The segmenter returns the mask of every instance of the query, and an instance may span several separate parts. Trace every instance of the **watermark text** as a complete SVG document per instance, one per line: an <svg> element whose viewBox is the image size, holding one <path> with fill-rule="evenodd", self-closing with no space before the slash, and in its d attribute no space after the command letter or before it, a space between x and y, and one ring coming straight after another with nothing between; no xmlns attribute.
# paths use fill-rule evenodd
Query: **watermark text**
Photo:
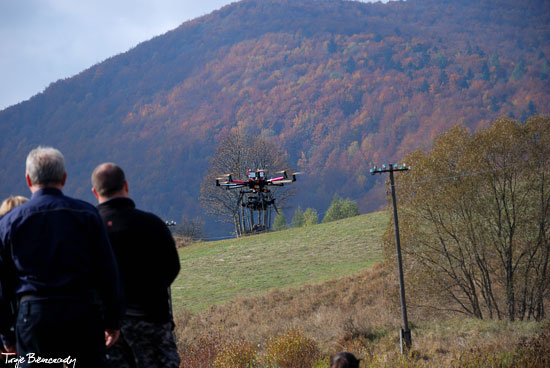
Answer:
<svg viewBox="0 0 550 368"><path fill-rule="evenodd" d="M42 357L34 353L28 353L24 356L18 356L14 353L7 353L3 352L1 353L5 358L5 363L10 364L15 364L15 368L19 368L20 364L26 363L47 364L58 364L63 363L66 367L71 368L76 368L76 358L72 358L70 356L63 358Z"/></svg>

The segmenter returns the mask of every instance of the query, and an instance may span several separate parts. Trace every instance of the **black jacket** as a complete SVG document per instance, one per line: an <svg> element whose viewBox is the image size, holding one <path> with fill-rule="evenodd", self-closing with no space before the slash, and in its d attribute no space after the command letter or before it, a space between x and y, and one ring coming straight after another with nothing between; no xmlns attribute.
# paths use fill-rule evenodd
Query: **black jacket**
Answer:
<svg viewBox="0 0 550 368"><path fill-rule="evenodd" d="M169 289L171 284L175 279L180 269L180 261L172 235L165 223L159 218L153 214L136 209L134 203L130 198L111 198L97 207L106 226L108 235L118 263L126 302L126 315L141 318L148 321L164 323L172 321L170 293Z"/></svg>

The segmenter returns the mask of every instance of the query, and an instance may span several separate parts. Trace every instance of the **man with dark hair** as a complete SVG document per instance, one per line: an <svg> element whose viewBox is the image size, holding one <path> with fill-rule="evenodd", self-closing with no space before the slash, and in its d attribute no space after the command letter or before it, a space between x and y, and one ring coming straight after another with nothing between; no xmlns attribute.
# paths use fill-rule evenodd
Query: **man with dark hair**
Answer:
<svg viewBox="0 0 550 368"><path fill-rule="evenodd" d="M180 361L173 334L174 326L171 307L170 285L175 279L180 269L179 258L171 232L163 221L155 215L136 209L134 202L129 197L128 183L121 168L113 163L105 163L98 166L92 174L92 190L99 202L98 209L104 222L119 264L126 304L126 313L121 322L121 336L118 342L107 352L108 356L107 360L110 367L178 368Z"/></svg>
<svg viewBox="0 0 550 368"><path fill-rule="evenodd" d="M126 183L125 175L122 169L115 164L110 163L106 163L97 167L92 174L92 187L95 195L110 198L114 196L114 194L123 190Z"/></svg>
<svg viewBox="0 0 550 368"><path fill-rule="evenodd" d="M58 150L48 147L38 147L29 153L26 163L26 182L33 196L29 201L11 210L0 221L0 334L5 350L9 353L18 353L19 367L35 367L41 361L51 366L105 367L105 347L114 344L119 335L119 322L122 312L122 298L117 264L102 221L97 211L91 204L65 196L61 191L66 181L64 157ZM9 313L10 309L15 309L16 315Z"/></svg>
<svg viewBox="0 0 550 368"><path fill-rule="evenodd" d="M331 368L359 368L359 364L360 360L355 357L352 353L347 352L343 352L333 355L331 358Z"/></svg>

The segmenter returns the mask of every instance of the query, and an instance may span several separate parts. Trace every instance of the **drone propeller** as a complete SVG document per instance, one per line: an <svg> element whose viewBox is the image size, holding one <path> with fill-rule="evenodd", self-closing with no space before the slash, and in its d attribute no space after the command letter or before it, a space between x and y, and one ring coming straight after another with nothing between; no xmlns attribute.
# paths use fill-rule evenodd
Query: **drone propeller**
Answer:
<svg viewBox="0 0 550 368"><path fill-rule="evenodd" d="M215 178L216 186L231 184L233 181L232 174L222 174L222 176L217 178Z"/></svg>
<svg viewBox="0 0 550 368"><path fill-rule="evenodd" d="M276 172L276 174L282 174L287 173L287 174L291 173L291 175L294 175L303 174L303 172L293 172L289 169L284 169L286 170L281 170Z"/></svg>
<svg viewBox="0 0 550 368"><path fill-rule="evenodd" d="M304 172L291 172L293 171L286 169L288 170L282 170L275 173L283 175L284 179L288 179L289 177L293 177L296 175L302 174Z"/></svg>
<svg viewBox="0 0 550 368"><path fill-rule="evenodd" d="M234 173L229 173L225 174L221 174L219 178L217 179L224 178L229 178L233 176L234 175L236 174Z"/></svg>

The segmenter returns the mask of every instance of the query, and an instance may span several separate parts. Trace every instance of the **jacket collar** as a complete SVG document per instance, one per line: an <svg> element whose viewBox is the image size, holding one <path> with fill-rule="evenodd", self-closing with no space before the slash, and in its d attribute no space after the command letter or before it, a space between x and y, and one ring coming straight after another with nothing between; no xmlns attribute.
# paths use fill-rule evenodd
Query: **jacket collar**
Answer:
<svg viewBox="0 0 550 368"><path fill-rule="evenodd" d="M41 189L40 189L33 193L31 197L32 198L38 197L41 196L48 195L63 196L63 195L62 191L56 188L46 187Z"/></svg>
<svg viewBox="0 0 550 368"><path fill-rule="evenodd" d="M99 208L104 208L102 207L109 208L135 208L135 204L133 200L129 198L125 197L117 197L109 199L108 200L102 203L97 206Z"/></svg>

